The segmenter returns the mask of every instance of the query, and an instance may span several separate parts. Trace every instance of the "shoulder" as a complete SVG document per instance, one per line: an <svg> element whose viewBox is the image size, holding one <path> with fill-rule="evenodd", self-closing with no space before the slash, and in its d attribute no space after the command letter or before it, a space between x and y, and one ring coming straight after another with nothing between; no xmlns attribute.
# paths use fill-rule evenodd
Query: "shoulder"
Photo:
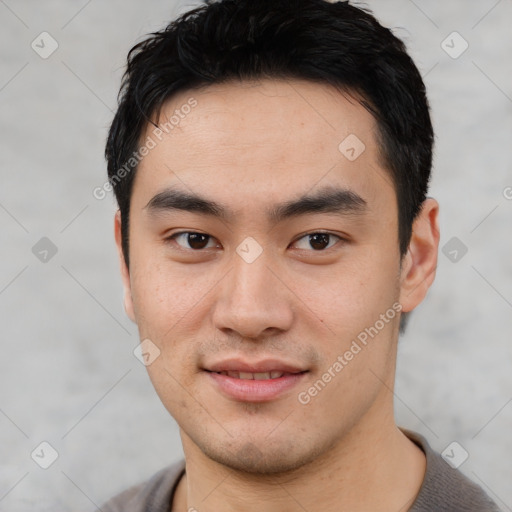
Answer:
<svg viewBox="0 0 512 512"><path fill-rule="evenodd" d="M175 488L179 480L185 469L185 461L181 460L173 464L162 469L156 473L148 480L133 486L124 491L111 499L99 508L104 512L168 512L171 499Z"/></svg>
<svg viewBox="0 0 512 512"><path fill-rule="evenodd" d="M441 455L433 450L425 438L419 434L402 428L402 432L422 449L426 456L426 471L423 483L417 496L409 512L421 512L434 510L438 512L499 512L499 509L482 488L472 481L458 470L453 468L443 459Z"/></svg>

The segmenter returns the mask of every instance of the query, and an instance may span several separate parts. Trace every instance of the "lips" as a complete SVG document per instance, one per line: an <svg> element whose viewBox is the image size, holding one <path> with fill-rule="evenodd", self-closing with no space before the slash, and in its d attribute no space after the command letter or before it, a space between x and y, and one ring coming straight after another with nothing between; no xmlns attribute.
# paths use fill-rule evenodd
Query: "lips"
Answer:
<svg viewBox="0 0 512 512"><path fill-rule="evenodd" d="M245 361L238 359L229 359L209 365L204 369L210 377L215 389L224 396L232 400L244 402L263 402L273 400L278 398L297 385L300 380L304 377L307 371L299 365L282 361L269 359L252 362Z"/></svg>
<svg viewBox="0 0 512 512"><path fill-rule="evenodd" d="M274 359L268 359L252 362L234 358L212 363L204 368L208 371L219 373L224 372L232 372L253 374L277 372L288 373L292 374L296 373L300 373L307 370L299 365Z"/></svg>
<svg viewBox="0 0 512 512"><path fill-rule="evenodd" d="M274 379L279 378L288 373L286 372L280 371L276 371L264 372L244 372L230 371L214 372L222 375L226 375L232 378L247 380L263 380Z"/></svg>

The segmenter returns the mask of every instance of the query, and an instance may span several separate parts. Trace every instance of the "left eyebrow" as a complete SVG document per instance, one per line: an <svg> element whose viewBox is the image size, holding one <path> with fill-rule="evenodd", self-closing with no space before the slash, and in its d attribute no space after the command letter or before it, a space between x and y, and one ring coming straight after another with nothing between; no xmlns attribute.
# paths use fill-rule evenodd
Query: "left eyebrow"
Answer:
<svg viewBox="0 0 512 512"><path fill-rule="evenodd" d="M277 204L267 211L267 217L270 223L276 224L290 218L308 214L325 213L330 213L344 216L365 214L368 209L366 201L359 195L353 191L343 188L337 188L331 186L319 190L314 194L310 195L306 194L296 199ZM220 204L216 202L193 193L188 192L173 188L167 188L154 196L144 208L152 215L157 215L166 211L177 210L187 211L209 216L217 217L229 223L236 215Z"/></svg>
<svg viewBox="0 0 512 512"><path fill-rule="evenodd" d="M345 216L350 215L362 215L368 210L366 201L358 194L348 189L331 187L326 187L311 195L305 195L296 200L291 200L275 206L268 213L269 220L274 223L278 223L289 218L307 214L322 213L328 213Z"/></svg>

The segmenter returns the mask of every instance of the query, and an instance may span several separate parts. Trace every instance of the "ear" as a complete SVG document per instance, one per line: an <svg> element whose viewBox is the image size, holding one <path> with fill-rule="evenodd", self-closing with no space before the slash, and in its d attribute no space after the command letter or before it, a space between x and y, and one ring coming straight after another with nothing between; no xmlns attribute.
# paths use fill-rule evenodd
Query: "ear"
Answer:
<svg viewBox="0 0 512 512"><path fill-rule="evenodd" d="M438 257L439 233L439 225L438 220L439 206L436 200L429 198L424 201L420 212L413 223L411 239L407 253L403 258L401 273L400 300L404 312L410 312L419 305L425 297L429 288L434 280Z"/></svg>
<svg viewBox="0 0 512 512"><path fill-rule="evenodd" d="M122 248L121 219L121 214L119 210L115 214L114 224L115 240L118 252L119 259L124 291L124 306L126 313L131 320L136 323L133 303L131 291L131 286L129 270L126 264Z"/></svg>

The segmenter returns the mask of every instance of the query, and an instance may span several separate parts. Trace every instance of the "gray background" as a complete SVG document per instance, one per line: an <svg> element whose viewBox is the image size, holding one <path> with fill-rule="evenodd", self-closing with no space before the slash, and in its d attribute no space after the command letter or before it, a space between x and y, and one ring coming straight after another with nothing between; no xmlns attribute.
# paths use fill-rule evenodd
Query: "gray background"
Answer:
<svg viewBox="0 0 512 512"><path fill-rule="evenodd" d="M169 1L58 1L0 0L1 69L0 74L1 183L0 188L0 307L2 334L0 369L0 511L92 511L108 497L182 456L177 427L154 394L144 367L132 354L138 340L136 328L125 316L112 229L115 206L111 195L97 201L91 191L105 182L104 139L112 117L127 50L146 33L162 27L171 17L193 5ZM404 39L427 83L437 138L431 195L441 201L441 248L455 237L440 255L437 279L426 300L412 316L407 334L401 339L396 394L396 411L399 424L422 433L439 452L456 440L470 455L459 469L484 487L504 510L512 510L512 350L510 340L512 324L512 187L512 91L512 1L367 1L379 19ZM44 440L58 452L58 459L45 471L30 456ZM45 60L30 45L45 30L58 42L58 49ZM444 52L442 41L458 54L464 41L449 35L456 30L470 46L456 59ZM38 240L47 236L57 248L56 255L42 253ZM34 459L48 462L51 452L43 447L35 451Z"/></svg>

